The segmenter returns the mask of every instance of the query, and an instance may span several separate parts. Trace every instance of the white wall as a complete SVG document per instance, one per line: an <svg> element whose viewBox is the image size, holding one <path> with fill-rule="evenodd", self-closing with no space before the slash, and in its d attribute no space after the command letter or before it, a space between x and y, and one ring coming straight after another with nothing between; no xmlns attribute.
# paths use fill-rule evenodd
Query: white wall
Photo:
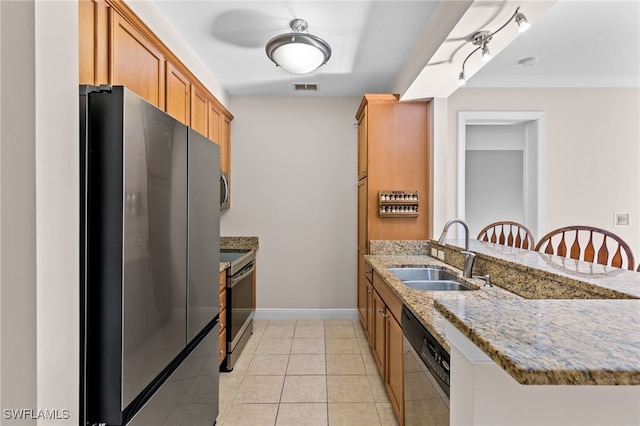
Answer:
<svg viewBox="0 0 640 426"><path fill-rule="evenodd" d="M1 331L2 355L1 359L2 409L58 410L59 416L66 417L64 410L68 410L69 418L57 420L40 420L37 424L78 424L78 314L79 310L78 289L78 33L77 3L73 1L25 1L0 3L1 12L0 63L2 82L0 118L3 125L0 133L1 161L1 282L2 306ZM7 420L3 411L2 424L36 424L35 420Z"/></svg>
<svg viewBox="0 0 640 426"><path fill-rule="evenodd" d="M456 194L455 172L456 168L457 111L544 111L546 118L544 169L543 229L537 232L542 235L552 229L573 224L593 225L611 230L627 241L636 257L636 265L640 259L640 143L640 128L638 124L640 113L640 89L609 88L578 89L496 89L462 88L447 99L448 117L448 140L438 139L434 142L437 147L446 146L447 173L436 173L433 185L447 187L446 194ZM631 227L613 227L613 212L630 212ZM445 202L449 218L456 213L455 196L449 196L436 202ZM443 223L435 222L434 229L442 229Z"/></svg>
<svg viewBox="0 0 640 426"><path fill-rule="evenodd" d="M306 309L339 308L356 309L356 255L357 191L355 185L357 178L357 130L354 117L361 98L305 97L231 97L231 108L235 117L232 124L231 207L221 217L221 234L227 236L258 236L260 247L257 254L257 308L302 308Z"/></svg>

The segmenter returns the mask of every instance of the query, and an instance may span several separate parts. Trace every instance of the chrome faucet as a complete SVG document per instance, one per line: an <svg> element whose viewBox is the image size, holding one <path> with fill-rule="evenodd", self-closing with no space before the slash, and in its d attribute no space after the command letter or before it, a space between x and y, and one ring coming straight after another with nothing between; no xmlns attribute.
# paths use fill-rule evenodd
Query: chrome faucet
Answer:
<svg viewBox="0 0 640 426"><path fill-rule="evenodd" d="M457 223L461 224L464 228L465 232L465 250L460 252L465 255L463 274L463 277L468 278L472 278L472 271L473 265L475 258L475 253L470 252L469 243L469 227L463 220L459 219L450 219L445 225L441 235L438 241L439 245L443 246L446 244L447 234L449 228L452 224Z"/></svg>

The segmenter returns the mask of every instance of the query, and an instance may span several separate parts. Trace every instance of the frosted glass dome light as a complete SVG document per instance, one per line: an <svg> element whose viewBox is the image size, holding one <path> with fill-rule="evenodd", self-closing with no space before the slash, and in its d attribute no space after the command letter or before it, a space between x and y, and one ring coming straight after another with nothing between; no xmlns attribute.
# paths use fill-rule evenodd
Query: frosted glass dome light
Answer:
<svg viewBox="0 0 640 426"><path fill-rule="evenodd" d="M293 32L286 34L282 34L271 39L267 44L265 49L268 57L278 66L292 73L299 74L303 74L311 72L327 62L331 55L331 48L325 41L316 36L304 32L308 27L306 21L299 19L295 19L290 22L290 26Z"/></svg>

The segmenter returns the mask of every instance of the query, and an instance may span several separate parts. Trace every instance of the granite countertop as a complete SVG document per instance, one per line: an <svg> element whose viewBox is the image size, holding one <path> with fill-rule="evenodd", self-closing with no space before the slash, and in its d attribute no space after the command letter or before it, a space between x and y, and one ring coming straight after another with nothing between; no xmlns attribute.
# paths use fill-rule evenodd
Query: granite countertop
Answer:
<svg viewBox="0 0 640 426"><path fill-rule="evenodd" d="M259 244L258 237L254 236L220 236L220 250L256 250L259 248ZM220 262L220 273L230 267L230 262Z"/></svg>
<svg viewBox="0 0 640 426"><path fill-rule="evenodd" d="M220 246L221 250L256 250L259 248L259 244L258 237L254 236L220 236Z"/></svg>
<svg viewBox="0 0 640 426"><path fill-rule="evenodd" d="M477 299L451 300L438 298L435 302L436 309L460 331L517 381L522 384L539 385L640 385L640 300L481 300Z"/></svg>
<svg viewBox="0 0 640 426"><path fill-rule="evenodd" d="M470 239L470 250L477 254L476 261L484 256L488 257L497 262L502 262L511 267L527 273L535 271L537 275L564 282L595 293L600 297L613 299L626 298L640 298L640 273L631 270L623 269L542 253L536 251L519 249L503 245ZM456 247L461 250L464 245L463 240L448 240L447 245Z"/></svg>
<svg viewBox="0 0 640 426"><path fill-rule="evenodd" d="M436 292L415 290L406 286L390 272L388 268L398 266L436 266L455 273L461 277L460 271L430 256L420 255L405 256L401 255L369 255L364 257L376 272L380 275L398 297L416 316L419 320L444 347L449 350L449 342L446 337L444 318L436 311L434 304L435 298L449 300L454 302L470 299L483 299L487 300L506 299L520 299L520 297L496 286L490 287L483 286L483 281L479 279L466 280L461 278L463 282L469 284L478 290L468 291Z"/></svg>

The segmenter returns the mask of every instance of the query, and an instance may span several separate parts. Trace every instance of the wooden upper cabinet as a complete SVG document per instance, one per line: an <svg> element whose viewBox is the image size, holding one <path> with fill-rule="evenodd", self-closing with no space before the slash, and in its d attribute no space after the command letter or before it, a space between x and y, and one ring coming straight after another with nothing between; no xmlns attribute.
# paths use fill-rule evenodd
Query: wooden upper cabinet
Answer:
<svg viewBox="0 0 640 426"><path fill-rule="evenodd" d="M366 199L364 193L359 193L358 201L358 245L361 250L365 250L370 240L421 240L429 238L430 208L430 170L429 103L424 101L399 101L397 95L385 94L365 95L356 114L358 122L358 141L359 145L358 174L361 183L365 175L367 180ZM418 192L419 204L417 215L402 217L385 217L380 214L380 193L389 191Z"/></svg>
<svg viewBox="0 0 640 426"><path fill-rule="evenodd" d="M95 39L96 29L95 27L96 5L92 0L79 0L78 18L79 22L79 84L95 84Z"/></svg>
<svg viewBox="0 0 640 426"><path fill-rule="evenodd" d="M367 176L368 168L368 160L367 155L368 151L367 120L367 110L366 105L363 110L361 115L358 120L358 178L359 180Z"/></svg>
<svg viewBox="0 0 640 426"><path fill-rule="evenodd" d="M189 125L190 121L190 109L191 83L180 71L169 62L167 62L166 69L166 112L173 117L180 121L185 125Z"/></svg>
<svg viewBox="0 0 640 426"><path fill-rule="evenodd" d="M161 52L143 36L143 34L134 27L115 11L111 10L111 59L110 64L111 84L118 85L123 85L159 108L164 109L165 105L164 88L165 90L164 77L165 59Z"/></svg>
<svg viewBox="0 0 640 426"><path fill-rule="evenodd" d="M220 144L221 148L221 170L229 174L230 176L231 138L231 118L225 115L222 116L220 134L221 140Z"/></svg>
<svg viewBox="0 0 640 426"><path fill-rule="evenodd" d="M78 4L79 8L79 84L97 85L109 82L108 50L109 52L109 22L110 6L103 0L79 0Z"/></svg>
<svg viewBox="0 0 640 426"><path fill-rule="evenodd" d="M222 115L220 111L217 107L217 104L209 100L208 103L208 132L207 137L214 142L219 145L221 145L221 135L220 137Z"/></svg>
<svg viewBox="0 0 640 426"><path fill-rule="evenodd" d="M205 93L198 89L195 85L191 85L191 108L190 127L205 136L207 135L208 101Z"/></svg>

